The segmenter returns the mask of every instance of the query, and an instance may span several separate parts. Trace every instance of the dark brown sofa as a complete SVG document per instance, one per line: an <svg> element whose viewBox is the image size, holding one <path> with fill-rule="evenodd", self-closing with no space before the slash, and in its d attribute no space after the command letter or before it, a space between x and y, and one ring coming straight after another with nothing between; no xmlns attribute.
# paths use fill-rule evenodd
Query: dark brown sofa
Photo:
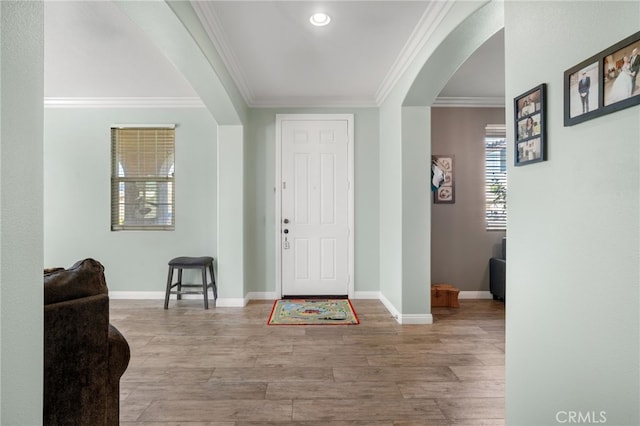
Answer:
<svg viewBox="0 0 640 426"><path fill-rule="evenodd" d="M129 345L119 331L109 323L109 301L103 266L96 260L86 259L76 263L67 270L60 268L45 271L44 278L44 375L43 424L50 426L60 425L71 426L75 425L110 426L119 424L119 380L127 367L130 357Z"/></svg>

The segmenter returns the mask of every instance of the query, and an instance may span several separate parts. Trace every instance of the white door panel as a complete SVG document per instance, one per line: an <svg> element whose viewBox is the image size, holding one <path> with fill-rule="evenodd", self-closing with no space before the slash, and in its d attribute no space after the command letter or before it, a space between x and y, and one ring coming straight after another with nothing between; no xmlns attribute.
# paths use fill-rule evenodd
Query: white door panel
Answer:
<svg viewBox="0 0 640 426"><path fill-rule="evenodd" d="M350 194L349 157L349 129L347 120L293 120L281 122L281 266L282 292L283 296L300 295L348 295L350 278L349 255L349 198Z"/></svg>

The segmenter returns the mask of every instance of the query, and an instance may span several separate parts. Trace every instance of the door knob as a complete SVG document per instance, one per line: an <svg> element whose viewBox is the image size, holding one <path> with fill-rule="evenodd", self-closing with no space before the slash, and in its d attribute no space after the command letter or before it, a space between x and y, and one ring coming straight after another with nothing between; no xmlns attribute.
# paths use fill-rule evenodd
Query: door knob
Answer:
<svg viewBox="0 0 640 426"><path fill-rule="evenodd" d="M288 234L289 232L289 230L287 229L285 229L283 230L284 234Z"/></svg>
<svg viewBox="0 0 640 426"><path fill-rule="evenodd" d="M286 224L290 223L289 222L289 221L286 217L283 222Z"/></svg>

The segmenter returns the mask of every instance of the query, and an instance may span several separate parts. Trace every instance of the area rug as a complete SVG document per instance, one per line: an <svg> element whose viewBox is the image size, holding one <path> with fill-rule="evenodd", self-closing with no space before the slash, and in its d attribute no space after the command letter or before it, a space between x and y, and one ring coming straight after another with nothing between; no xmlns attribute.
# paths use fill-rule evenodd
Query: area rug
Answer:
<svg viewBox="0 0 640 426"><path fill-rule="evenodd" d="M355 311L351 303L348 299L282 299L275 302L268 321L268 325L348 325L359 324L359 320Z"/></svg>

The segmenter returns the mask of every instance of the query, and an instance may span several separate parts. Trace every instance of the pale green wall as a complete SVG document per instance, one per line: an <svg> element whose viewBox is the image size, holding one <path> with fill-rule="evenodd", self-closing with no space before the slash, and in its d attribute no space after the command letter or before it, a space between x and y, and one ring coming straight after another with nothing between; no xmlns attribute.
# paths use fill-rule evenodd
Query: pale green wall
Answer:
<svg viewBox="0 0 640 426"><path fill-rule="evenodd" d="M217 125L205 108L116 109L112 108L46 108L45 113L44 182L45 230L44 235L45 265L68 267L81 258L93 257L103 263L108 286L111 291L164 291L168 261L175 256L217 255L216 210L216 154ZM110 125L115 124L176 123L176 188L175 231L110 231Z"/></svg>
<svg viewBox="0 0 640 426"><path fill-rule="evenodd" d="M402 197L403 203L402 220L402 308L403 322L415 322L410 319L428 323L433 322L430 313L430 253L431 223L430 184L431 144L427 142L431 132L431 109L427 107L415 107L402 107Z"/></svg>
<svg viewBox="0 0 640 426"><path fill-rule="evenodd" d="M402 217L401 156L402 152L400 140L401 136L401 109L399 104L388 101L380 107L380 172L378 180L379 190L380 221L379 225L380 251L379 255L380 261L380 291L384 298L394 307L396 312L400 312L402 301Z"/></svg>
<svg viewBox="0 0 640 426"><path fill-rule="evenodd" d="M639 230L640 105L570 127L563 127L563 72L640 29L640 1L619 2L505 2L506 96L511 99L541 83L548 84L548 161L519 168L509 166L508 231L506 370L506 417L509 425L558 425L556 416L559 411L606 412L606 425L640 425L640 357ZM513 106L507 101L507 117L513 117ZM513 126L509 121L508 134L512 142ZM508 158L513 158L513 149L509 143Z"/></svg>
<svg viewBox="0 0 640 426"><path fill-rule="evenodd" d="M217 226L218 248L220 255L216 262L221 300L219 304L243 305L246 292L246 266L243 254L247 252L245 237L247 218L244 213L244 150L245 140L243 126L247 125L248 108L219 55L190 3L181 1L134 2L126 0L115 0L119 7L146 32L152 41L191 84L219 126L218 133L218 204L219 222Z"/></svg>
<svg viewBox="0 0 640 426"><path fill-rule="evenodd" d="M283 109L270 108L251 110L247 132L246 175L247 204L246 213L249 217L247 228L247 279L249 292L276 292L275 273L275 196L274 192L275 178L275 124L276 114L354 114L355 160L354 168L355 178L355 292L379 292L378 261L378 163L378 110L374 108L357 108Z"/></svg>
<svg viewBox="0 0 640 426"><path fill-rule="evenodd" d="M42 165L43 159L42 127L43 105L43 3L34 2L0 2L0 222L1 239L0 244L0 424L8 426L38 425L42 423L42 389L43 317L42 266L43 211L42 207L43 185Z"/></svg>

